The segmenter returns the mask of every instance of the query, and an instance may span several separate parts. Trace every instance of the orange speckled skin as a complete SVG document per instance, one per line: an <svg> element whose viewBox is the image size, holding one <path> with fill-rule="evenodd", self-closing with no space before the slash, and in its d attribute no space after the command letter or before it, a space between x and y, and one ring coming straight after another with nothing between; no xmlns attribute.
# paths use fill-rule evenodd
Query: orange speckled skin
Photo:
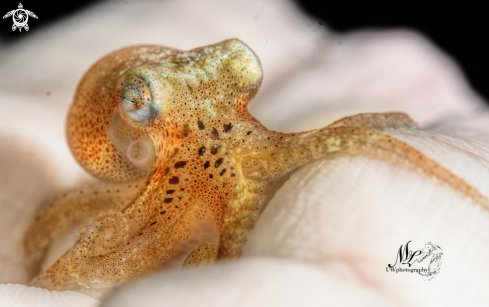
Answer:
<svg viewBox="0 0 489 307"><path fill-rule="evenodd" d="M378 114L362 114L342 119L323 129L299 133L281 133L268 130L248 113L247 104L259 88L262 78L260 62L251 49L239 40L231 39L217 44L184 52L158 46L139 46L122 49L106 56L93 66L81 81L68 117L67 126L68 143L77 161L96 177L109 182L103 188L88 187L56 199L40 213L26 235L27 254L40 256L56 235L74 221L92 218L82 228L73 247L49 268L33 280L30 284L54 290L104 289L120 284L149 271L239 256L260 212L276 190L292 172L312 159L337 154L362 154L423 173L453 187L476 203L487 205L487 199L464 181L404 142L382 133L386 129L410 129L416 126L409 117L400 113ZM114 129L129 143L146 136L154 150L149 171L134 165L126 154L115 146L108 131L115 121L122 119L121 124Z"/></svg>

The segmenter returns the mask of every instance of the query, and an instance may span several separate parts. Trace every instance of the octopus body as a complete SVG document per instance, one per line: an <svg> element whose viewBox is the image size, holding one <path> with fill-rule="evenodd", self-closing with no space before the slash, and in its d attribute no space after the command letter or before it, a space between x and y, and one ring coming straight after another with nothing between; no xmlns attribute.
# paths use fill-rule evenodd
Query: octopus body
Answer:
<svg viewBox="0 0 489 307"><path fill-rule="evenodd" d="M25 247L29 257L40 257L53 240L73 224L85 221L71 249L30 283L51 290L107 289L150 271L212 263L215 259L237 258L262 209L280 186L294 171L313 159L341 154L362 154L420 172L454 188L475 203L487 205L487 199L464 181L411 146L382 132L387 129L413 129L416 125L407 115L400 113L362 114L342 119L323 129L298 133L282 133L269 130L249 114L246 103L258 92L262 79L262 69L258 58L250 48L236 38L184 52L160 46L135 46L119 50L104 57L87 72L79 85L67 119L67 139L73 155L86 170L105 183L73 190L57 197L40 211L26 234Z"/></svg>

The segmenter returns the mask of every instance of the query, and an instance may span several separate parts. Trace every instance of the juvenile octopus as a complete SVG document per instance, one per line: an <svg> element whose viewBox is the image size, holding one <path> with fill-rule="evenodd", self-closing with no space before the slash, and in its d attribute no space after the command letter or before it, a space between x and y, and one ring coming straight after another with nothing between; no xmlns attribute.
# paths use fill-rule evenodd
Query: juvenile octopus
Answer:
<svg viewBox="0 0 489 307"><path fill-rule="evenodd" d="M184 52L160 46L133 46L116 51L99 60L83 77L78 87L67 120L67 137L69 146L76 160L89 172L102 181L108 182L69 191L51 201L39 211L25 236L25 246L28 257L39 259L53 241L74 223L85 222L71 249L31 281L31 285L53 290L109 289L151 271L192 266L238 257L260 213L275 192L293 172L313 159L344 154L364 155L419 172L453 188L474 203L487 207L488 200L466 182L411 146L381 131L392 129L415 129L416 125L407 115L400 113L362 114L344 118L322 129L297 133L282 133L268 130L247 111L247 103L257 92L262 81L262 69L257 55L240 40L231 39L216 44Z"/></svg>

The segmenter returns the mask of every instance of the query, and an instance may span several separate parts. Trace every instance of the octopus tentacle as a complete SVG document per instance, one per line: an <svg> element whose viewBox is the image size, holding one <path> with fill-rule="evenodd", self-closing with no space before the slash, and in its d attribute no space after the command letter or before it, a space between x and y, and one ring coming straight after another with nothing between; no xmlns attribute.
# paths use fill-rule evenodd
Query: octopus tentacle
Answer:
<svg viewBox="0 0 489 307"><path fill-rule="evenodd" d="M128 240L126 244L109 253L95 256L91 255L87 242L100 233L87 231L79 236L73 248L47 270L32 280L30 285L41 287L52 290L75 290L80 291L80 287L85 288L105 288L120 284L152 270L180 267L194 250L203 245L215 246L219 245L219 235L212 212L201 203L197 202L189 207L179 220L175 222L170 230L159 227L167 221L165 213L155 217L152 223L140 231L137 236ZM89 225L83 228L89 229Z"/></svg>
<svg viewBox="0 0 489 307"><path fill-rule="evenodd" d="M386 130L391 130L412 129L417 127L417 125L407 114L398 112L393 112L391 113L366 113L345 117L327 126L326 128L331 128L347 126L350 127L359 127L381 131Z"/></svg>
<svg viewBox="0 0 489 307"><path fill-rule="evenodd" d="M269 131L257 124L253 125L254 129L247 142L254 144L256 152L246 151L246 147L240 150L243 154L240 158L241 173L245 182L241 188L247 192L245 197L232 200L227 207L224 214L226 218L221 231L221 242L218 258L224 258L235 257L239 255L260 212L276 191L291 174L310 161L320 158L345 154L356 155L361 155L384 161L393 165L419 172L439 182L452 188L474 203L489 210L489 200L476 189L441 165L410 145L391 136L375 130L355 126L361 124L374 129L386 130L395 124L400 128L415 127L411 119L404 114L390 113L384 114L364 114L343 119L339 121L333 126L311 131L298 133L282 133ZM351 126L342 125L351 123Z"/></svg>
<svg viewBox="0 0 489 307"><path fill-rule="evenodd" d="M464 197L468 198L474 203L489 209L489 200L476 189L455 174L410 145L393 137L377 131L360 127L350 126L338 127L323 129L305 133L290 141L287 145L291 156L290 160L297 161L311 159L324 155L321 151L326 149L325 155L340 153L346 153L356 155L363 155L385 161L393 165L420 172L429 177L435 179L442 184L446 185L459 192ZM328 146L318 150L318 144L323 144ZM383 124L374 125L374 129Z"/></svg>
<svg viewBox="0 0 489 307"><path fill-rule="evenodd" d="M26 232L24 239L24 244L27 257L34 259L39 258L55 237L67 230L72 225L96 216L108 210L115 210L122 211L125 206L134 198L138 191L139 182L118 184L87 185L65 192L46 203L41 206L39 211L36 215L34 221Z"/></svg>

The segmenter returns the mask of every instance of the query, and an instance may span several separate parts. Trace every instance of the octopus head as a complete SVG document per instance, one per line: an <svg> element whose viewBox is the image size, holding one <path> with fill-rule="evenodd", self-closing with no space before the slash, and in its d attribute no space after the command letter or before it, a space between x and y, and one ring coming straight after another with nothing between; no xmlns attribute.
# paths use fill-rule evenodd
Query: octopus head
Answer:
<svg viewBox="0 0 489 307"><path fill-rule="evenodd" d="M104 180L119 182L125 182L146 176L172 142L179 142L174 137L185 137L186 133L193 130L198 132L198 119L215 120L219 118L235 118L247 112L246 103L257 91L262 81L262 69L258 58L248 46L235 38L215 44L183 52L158 46L138 46L122 49L106 56L93 66L87 73L80 84L67 123L68 141L71 149L78 162L94 175Z"/></svg>
<svg viewBox="0 0 489 307"><path fill-rule="evenodd" d="M175 54L161 60L149 62L126 71L117 81L116 94L120 115L129 125L137 129L148 133L152 130L161 128L162 122L174 122L185 124L192 114L214 117L224 113L233 114L242 110L243 97L247 97L246 102L256 92L261 83L262 77L262 69L258 58L251 49L242 42L236 39L232 39L217 44Z"/></svg>

